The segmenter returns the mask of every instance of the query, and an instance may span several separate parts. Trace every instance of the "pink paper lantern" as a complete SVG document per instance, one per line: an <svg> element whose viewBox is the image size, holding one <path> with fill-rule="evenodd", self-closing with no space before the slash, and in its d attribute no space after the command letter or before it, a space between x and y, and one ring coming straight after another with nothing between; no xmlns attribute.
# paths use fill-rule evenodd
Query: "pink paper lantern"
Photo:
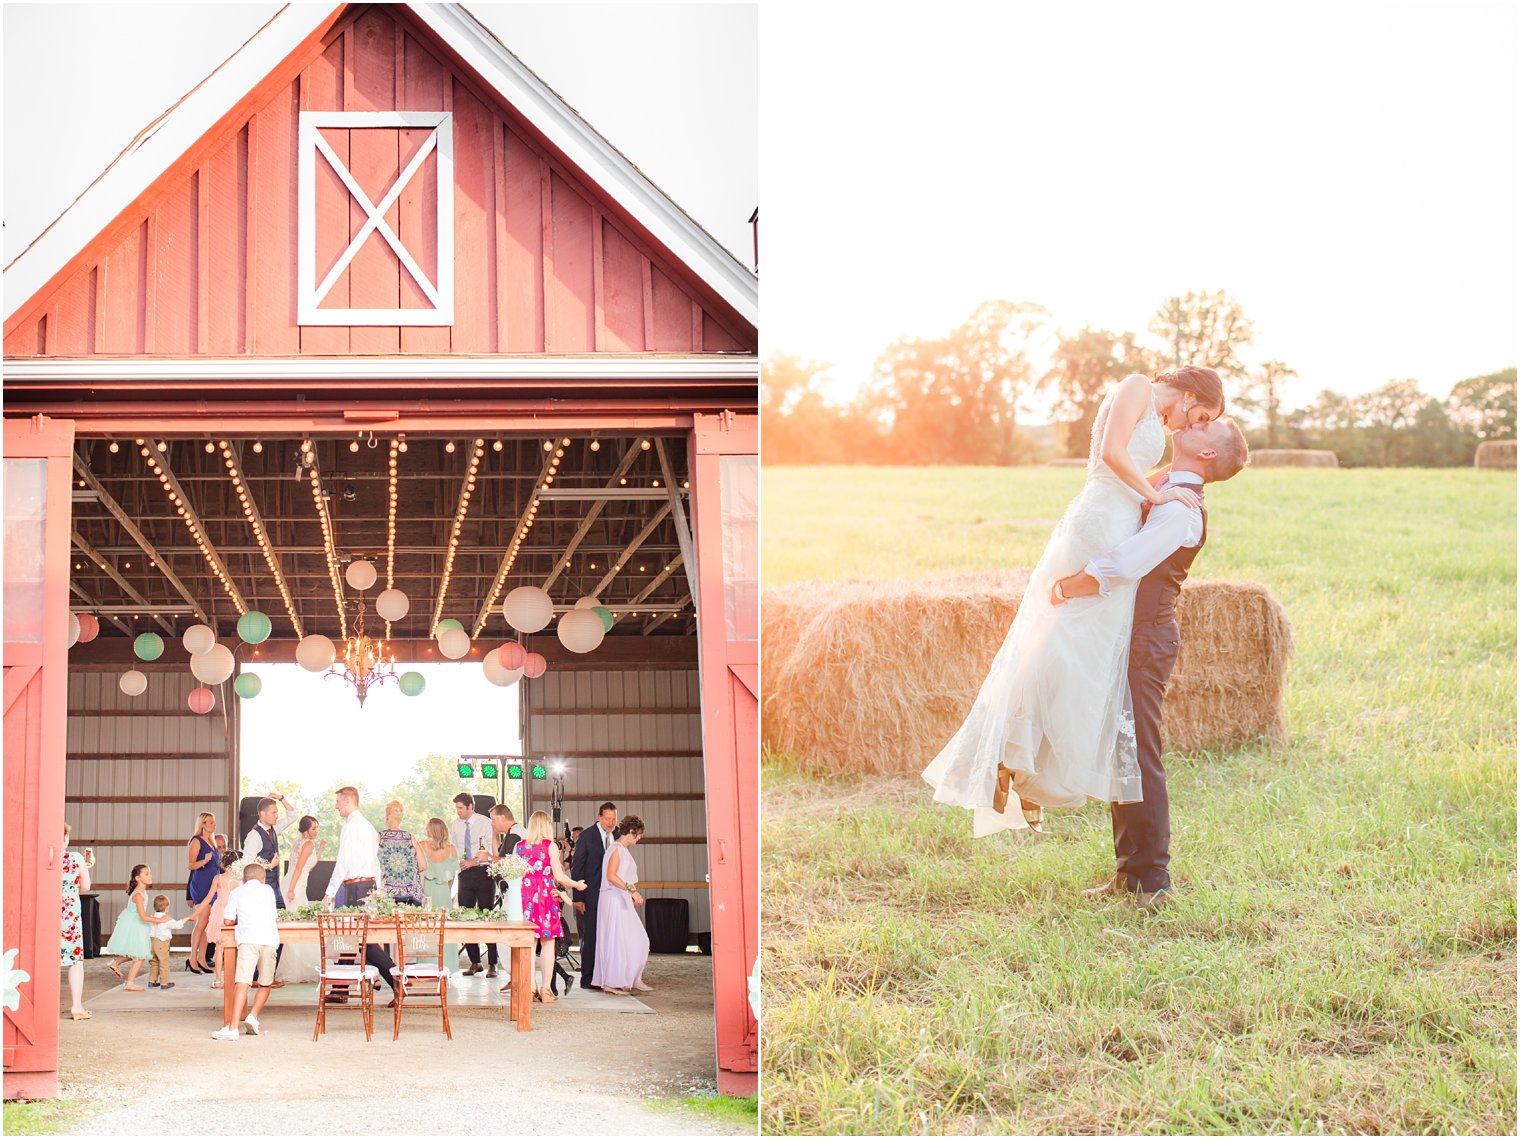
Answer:
<svg viewBox="0 0 1520 1139"><path fill-rule="evenodd" d="M540 654L533 652L528 652L523 666L525 676L529 678L539 678L545 673L547 666L546 658Z"/></svg>
<svg viewBox="0 0 1520 1139"><path fill-rule="evenodd" d="M87 643L94 640L99 632L99 622L97 617L92 614L82 613L77 615L80 631L78 643Z"/></svg>
<svg viewBox="0 0 1520 1139"><path fill-rule="evenodd" d="M514 641L503 644L498 651L498 660L502 667L508 671L513 671L524 667L529 654L520 643Z"/></svg>
<svg viewBox="0 0 1520 1139"><path fill-rule="evenodd" d="M207 714L213 709L215 702L215 696L208 687L197 687L190 692L188 698L188 704L191 710L197 714Z"/></svg>

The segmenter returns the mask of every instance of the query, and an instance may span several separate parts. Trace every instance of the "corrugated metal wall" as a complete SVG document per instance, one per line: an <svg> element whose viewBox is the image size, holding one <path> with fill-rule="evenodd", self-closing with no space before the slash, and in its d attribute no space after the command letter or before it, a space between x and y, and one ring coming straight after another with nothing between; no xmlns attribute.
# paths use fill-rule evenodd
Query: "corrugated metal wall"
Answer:
<svg viewBox="0 0 1520 1139"><path fill-rule="evenodd" d="M164 669L137 665L149 678L149 689L140 697L127 697L118 688L119 671L70 671L65 816L72 827L71 847L93 846L97 859L92 881L100 896L103 941L126 903L124 888L134 864L147 862L155 874L153 892L169 895L175 915L185 915L186 845L201 810L214 812L220 832L228 833L230 800L236 765L234 739L220 703L209 715L196 715L188 710L187 695L198 684L182 665Z"/></svg>
<svg viewBox="0 0 1520 1139"><path fill-rule="evenodd" d="M604 799L616 802L620 815L637 814L648 828L635 853L641 881L699 884L650 888L647 898L687 898L693 933L711 930L708 890L705 885L708 865L702 749L699 673L693 669L550 670L537 684L525 686L525 751L566 765L565 820L571 825L594 826L596 808ZM538 782L533 785L534 806L548 810L548 783Z"/></svg>

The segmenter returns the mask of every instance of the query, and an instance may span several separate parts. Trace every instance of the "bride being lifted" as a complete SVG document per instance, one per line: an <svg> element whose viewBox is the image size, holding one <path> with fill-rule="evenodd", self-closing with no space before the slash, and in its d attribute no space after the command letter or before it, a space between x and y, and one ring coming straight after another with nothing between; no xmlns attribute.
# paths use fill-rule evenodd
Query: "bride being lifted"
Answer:
<svg viewBox="0 0 1520 1139"><path fill-rule="evenodd" d="M1116 384L1105 396L1093 424L1086 482L1057 525L1031 577L1014 620L964 723L923 774L937 801L973 810L976 837L1005 829L1040 828L1041 807L1075 807L1090 799L1123 803L1142 799L1126 673L1136 582L1117 583L1108 596L1077 599L1057 608L1050 597L1053 586L1140 529L1142 505L1179 500L1196 509L1202 502L1185 486L1158 490L1146 477L1165 452L1167 434L1220 417L1225 406L1222 382L1213 368L1185 366L1149 377L1134 373ZM1021 798L1023 810L1007 810L1011 793Z"/></svg>

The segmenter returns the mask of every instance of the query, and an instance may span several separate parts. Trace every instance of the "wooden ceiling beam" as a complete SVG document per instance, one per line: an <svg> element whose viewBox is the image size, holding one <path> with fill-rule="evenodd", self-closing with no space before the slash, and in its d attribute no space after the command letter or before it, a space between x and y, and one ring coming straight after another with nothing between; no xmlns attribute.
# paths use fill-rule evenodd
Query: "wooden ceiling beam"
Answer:
<svg viewBox="0 0 1520 1139"><path fill-rule="evenodd" d="M679 613L679 609L661 612L646 623L641 631L641 635L648 636L656 627ZM682 608L687 604L693 601L692 593L688 593L676 604Z"/></svg>
<svg viewBox="0 0 1520 1139"><path fill-rule="evenodd" d="M570 559L588 533L608 502L604 498L593 502L568 544L562 556L556 560L555 566L542 583L542 588L548 590L567 566ZM607 488L615 487L631 467L639 453L639 446L635 443L629 447L606 483Z"/></svg>
<svg viewBox="0 0 1520 1139"><path fill-rule="evenodd" d="M73 544L93 560L99 563L103 570L123 591L131 600L146 607L151 607L152 603L138 591L105 559L83 538L76 527L72 529ZM155 616L154 620L168 633L171 638L177 636L173 624L162 616Z"/></svg>
<svg viewBox="0 0 1520 1139"><path fill-rule="evenodd" d="M71 591L93 610L98 611L98 604L87 591L71 580L70 585ZM114 616L106 615L106 619L128 637L134 636L134 632L125 622Z"/></svg>
<svg viewBox="0 0 1520 1139"><path fill-rule="evenodd" d="M226 591L233 601L240 616L248 610L248 606L236 584L225 562L217 550L205 525L204 520L200 518L170 466L167 456L167 448L160 450L158 441L149 439L145 461L158 466L164 476L159 480L179 501L176 509L193 535L201 534L205 545L203 555L220 577Z"/></svg>

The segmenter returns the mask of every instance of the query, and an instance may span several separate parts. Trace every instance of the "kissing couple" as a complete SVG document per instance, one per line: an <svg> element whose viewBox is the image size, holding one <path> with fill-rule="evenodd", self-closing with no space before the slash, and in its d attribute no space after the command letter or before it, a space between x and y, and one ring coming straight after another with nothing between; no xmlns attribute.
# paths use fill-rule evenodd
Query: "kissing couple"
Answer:
<svg viewBox="0 0 1520 1139"><path fill-rule="evenodd" d="M1085 485L1063 515L1034 571L1014 621L962 726L922 774L939 802L970 809L976 838L1005 829L1043 831L1043 807L1076 807L1090 799L1111 803L1117 873L1088 896L1127 895L1145 912L1156 912L1171 899L1169 811L1162 755L1162 702L1180 647L1175 605L1190 566L1208 538L1204 485L1229 479L1245 467L1250 454L1240 427L1225 417L1222 380L1214 369L1189 365L1147 376L1132 373L1107 392L1094 420ZM1174 448L1170 467L1146 476L1163 455L1169 434ZM1008 809L1015 794L1021 809Z"/></svg>

